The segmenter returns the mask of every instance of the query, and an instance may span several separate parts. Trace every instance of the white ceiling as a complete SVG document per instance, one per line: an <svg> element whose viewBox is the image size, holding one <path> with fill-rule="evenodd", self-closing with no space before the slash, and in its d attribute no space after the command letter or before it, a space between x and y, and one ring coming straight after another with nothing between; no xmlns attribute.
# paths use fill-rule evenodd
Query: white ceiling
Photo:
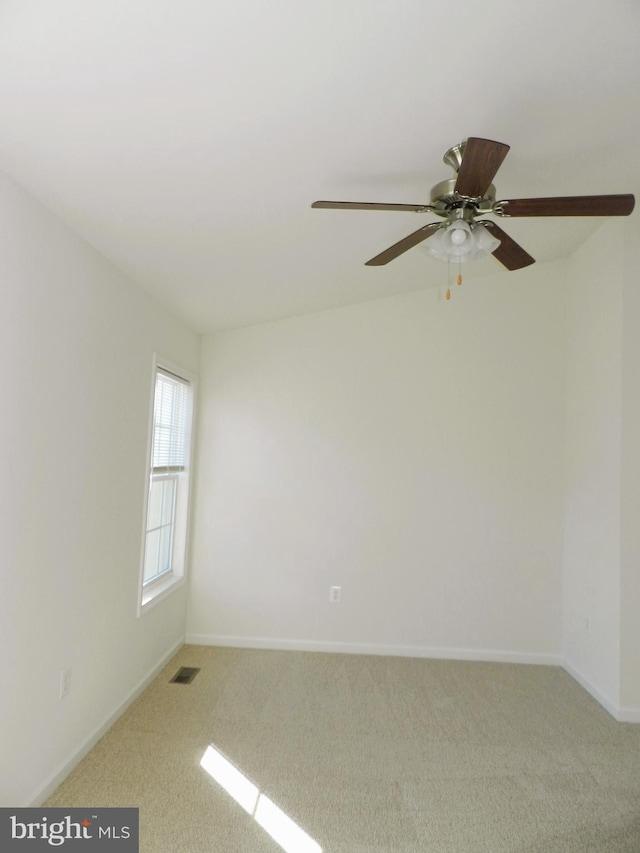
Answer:
<svg viewBox="0 0 640 853"><path fill-rule="evenodd" d="M310 210L315 199L425 203L432 185L454 174L440 159L447 148L473 134L509 143L512 148L496 179L499 198L640 191L640 4L635 0L485 0L145 0L0 0L0 166L144 288L148 289L199 332L254 323L443 284L447 268L415 248L385 267L365 267L363 262L430 220L424 214ZM521 219L500 224L540 262L569 255L602 219ZM491 259L465 269L467 279L503 268Z"/></svg>

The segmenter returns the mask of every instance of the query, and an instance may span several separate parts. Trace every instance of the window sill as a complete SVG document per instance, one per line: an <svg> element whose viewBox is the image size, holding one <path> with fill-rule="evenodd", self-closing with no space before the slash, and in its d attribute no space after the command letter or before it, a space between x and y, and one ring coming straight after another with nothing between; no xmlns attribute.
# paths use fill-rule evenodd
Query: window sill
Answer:
<svg viewBox="0 0 640 853"><path fill-rule="evenodd" d="M147 589L143 589L138 612L139 616L151 609L158 603L166 598L181 586L184 582L184 576L178 576L171 573L166 577L154 583Z"/></svg>

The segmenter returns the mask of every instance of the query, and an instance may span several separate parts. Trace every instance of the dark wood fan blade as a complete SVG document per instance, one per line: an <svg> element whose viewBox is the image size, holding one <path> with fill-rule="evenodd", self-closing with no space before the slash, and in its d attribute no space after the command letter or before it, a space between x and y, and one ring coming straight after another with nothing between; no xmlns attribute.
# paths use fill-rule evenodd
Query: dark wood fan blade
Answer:
<svg viewBox="0 0 640 853"><path fill-rule="evenodd" d="M563 216L627 216L633 211L635 203L634 195L630 194L613 195L514 199L499 202L497 207L504 205L504 214L508 217Z"/></svg>
<svg viewBox="0 0 640 853"><path fill-rule="evenodd" d="M335 201L315 201L311 206L312 208L331 209L375 210L396 211L411 211L418 212L429 209L429 206L422 205L400 204L347 202Z"/></svg>
<svg viewBox="0 0 640 853"><path fill-rule="evenodd" d="M437 229L441 227L441 223L435 222L427 225L409 235L373 258L367 261L365 265L384 265L431 236Z"/></svg>
<svg viewBox="0 0 640 853"><path fill-rule="evenodd" d="M483 197L490 185L511 146L498 142L471 136L466 142L455 187L456 192L463 196L474 198Z"/></svg>
<svg viewBox="0 0 640 853"><path fill-rule="evenodd" d="M535 259L528 254L528 253L494 222L484 221L483 223L494 236L501 241L500 246L491 254L509 270L516 270L535 263Z"/></svg>

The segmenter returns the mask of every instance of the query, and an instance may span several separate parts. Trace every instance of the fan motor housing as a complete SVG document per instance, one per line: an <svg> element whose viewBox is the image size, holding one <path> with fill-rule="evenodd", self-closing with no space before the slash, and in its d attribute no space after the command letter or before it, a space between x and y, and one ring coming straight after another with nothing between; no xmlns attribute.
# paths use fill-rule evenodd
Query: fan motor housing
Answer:
<svg viewBox="0 0 640 853"><path fill-rule="evenodd" d="M444 217L448 216L454 211L461 208L470 208L478 212L490 212L496 200L496 187L491 183L482 199L468 199L458 194L455 189L457 177L440 182L432 188L430 198L430 205L433 209L433 213Z"/></svg>

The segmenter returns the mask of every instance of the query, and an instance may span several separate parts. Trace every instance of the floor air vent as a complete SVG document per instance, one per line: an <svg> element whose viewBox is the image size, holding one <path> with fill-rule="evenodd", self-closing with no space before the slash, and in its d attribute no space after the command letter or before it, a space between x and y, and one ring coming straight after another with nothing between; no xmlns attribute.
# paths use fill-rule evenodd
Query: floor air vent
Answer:
<svg viewBox="0 0 640 853"><path fill-rule="evenodd" d="M200 668L188 667L181 667L170 681L170 683L190 684L200 670Z"/></svg>

